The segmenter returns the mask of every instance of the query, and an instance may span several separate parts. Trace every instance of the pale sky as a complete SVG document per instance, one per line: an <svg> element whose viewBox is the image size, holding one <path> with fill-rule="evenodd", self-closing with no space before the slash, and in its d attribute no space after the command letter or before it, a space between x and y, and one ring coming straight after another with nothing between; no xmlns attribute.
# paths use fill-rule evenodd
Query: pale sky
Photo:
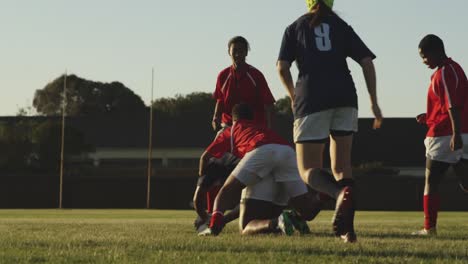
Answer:
<svg viewBox="0 0 468 264"><path fill-rule="evenodd" d="M35 89L40 89L66 71L90 80L105 82L120 81L150 104L151 68L156 68L155 98L166 97L198 91L213 92L218 72L231 64L227 51L227 42L232 36L241 35L248 39L252 49L248 57L248 62L263 72L275 97L279 99L287 95L277 76L275 65L284 28L306 11L305 0L200 0L196 1L146 0L0 0L0 85L2 93L0 104L0 116L15 115L20 107L31 106ZM391 1L373 0L336 0L334 10L350 24L377 56L375 61L378 80L378 94L381 107L385 117L411 117L425 111L426 93L432 71L422 64L417 51L417 46L421 38L429 33L438 34L444 41L448 55L468 69L468 0L395 0ZM371 117L368 96L361 71L355 62L349 61L350 66L358 91L361 117Z"/></svg>

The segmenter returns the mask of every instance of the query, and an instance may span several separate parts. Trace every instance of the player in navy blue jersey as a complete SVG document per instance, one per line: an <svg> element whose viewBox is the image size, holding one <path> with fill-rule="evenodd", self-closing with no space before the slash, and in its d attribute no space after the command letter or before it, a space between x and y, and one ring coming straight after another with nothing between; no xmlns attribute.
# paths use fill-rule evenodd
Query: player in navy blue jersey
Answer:
<svg viewBox="0 0 468 264"><path fill-rule="evenodd" d="M377 101L376 88L376 76L373 61L375 56L350 26L332 11L333 0L306 0L310 12L302 16L286 28L281 45L277 66L280 78L291 99L294 115L294 139L296 146L298 167L302 178L310 187L337 199L333 225L335 235L339 236L346 242L356 242L356 236L353 225L355 207L354 182L351 169L351 150L353 135L357 130L358 117L357 112L358 107L356 89L347 64L346 58L350 57L362 67L371 101L372 111L375 117L374 128L380 128L383 118ZM328 139L330 142L330 149L331 169L337 182L329 180L329 173L322 169L323 150ZM299 75L295 87L291 76L290 67L295 60L299 71Z"/></svg>

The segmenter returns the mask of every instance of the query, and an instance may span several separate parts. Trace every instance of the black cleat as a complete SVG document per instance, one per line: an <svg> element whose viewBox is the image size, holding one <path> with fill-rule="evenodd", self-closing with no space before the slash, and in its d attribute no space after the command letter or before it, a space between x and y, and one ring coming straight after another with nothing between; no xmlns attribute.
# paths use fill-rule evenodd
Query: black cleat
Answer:
<svg viewBox="0 0 468 264"><path fill-rule="evenodd" d="M353 229L354 213L354 208L352 196L352 187L346 186L341 191L337 198L334 216L333 215L332 222L333 230L336 236L340 236L345 235L350 231L354 233Z"/></svg>

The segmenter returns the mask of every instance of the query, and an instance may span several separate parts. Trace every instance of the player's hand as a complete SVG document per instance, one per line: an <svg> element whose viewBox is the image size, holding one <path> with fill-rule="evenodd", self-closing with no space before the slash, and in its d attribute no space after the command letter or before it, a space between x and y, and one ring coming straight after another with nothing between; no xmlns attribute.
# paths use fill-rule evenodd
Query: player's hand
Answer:
<svg viewBox="0 0 468 264"><path fill-rule="evenodd" d="M212 123L212 127L214 131L218 131L220 128L220 124L218 120L213 120Z"/></svg>
<svg viewBox="0 0 468 264"><path fill-rule="evenodd" d="M463 146L463 141L461 135L462 134L456 133L458 134L453 134L451 140L450 145L450 149L453 151L455 151L462 148Z"/></svg>
<svg viewBox="0 0 468 264"><path fill-rule="evenodd" d="M426 114L424 113L417 115L416 118L417 123L424 125L426 124L426 119L427 121Z"/></svg>
<svg viewBox="0 0 468 264"><path fill-rule="evenodd" d="M292 97L290 97L290 100L292 113L294 113L294 98Z"/></svg>
<svg viewBox="0 0 468 264"><path fill-rule="evenodd" d="M381 126L383 122L383 116L380 108L378 104L373 104L371 108L373 113L375 117L375 119L373 125L373 129L379 129Z"/></svg>

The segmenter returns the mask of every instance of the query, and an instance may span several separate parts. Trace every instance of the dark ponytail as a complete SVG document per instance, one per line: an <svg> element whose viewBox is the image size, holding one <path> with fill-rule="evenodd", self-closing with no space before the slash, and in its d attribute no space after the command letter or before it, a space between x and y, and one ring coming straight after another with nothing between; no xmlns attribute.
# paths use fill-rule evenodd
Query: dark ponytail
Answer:
<svg viewBox="0 0 468 264"><path fill-rule="evenodd" d="M309 23L310 27L314 28L320 24L321 24L324 18L328 16L337 16L329 6L325 4L322 0L318 0L317 3L318 4L318 8L313 13L309 13L309 15L311 19Z"/></svg>

